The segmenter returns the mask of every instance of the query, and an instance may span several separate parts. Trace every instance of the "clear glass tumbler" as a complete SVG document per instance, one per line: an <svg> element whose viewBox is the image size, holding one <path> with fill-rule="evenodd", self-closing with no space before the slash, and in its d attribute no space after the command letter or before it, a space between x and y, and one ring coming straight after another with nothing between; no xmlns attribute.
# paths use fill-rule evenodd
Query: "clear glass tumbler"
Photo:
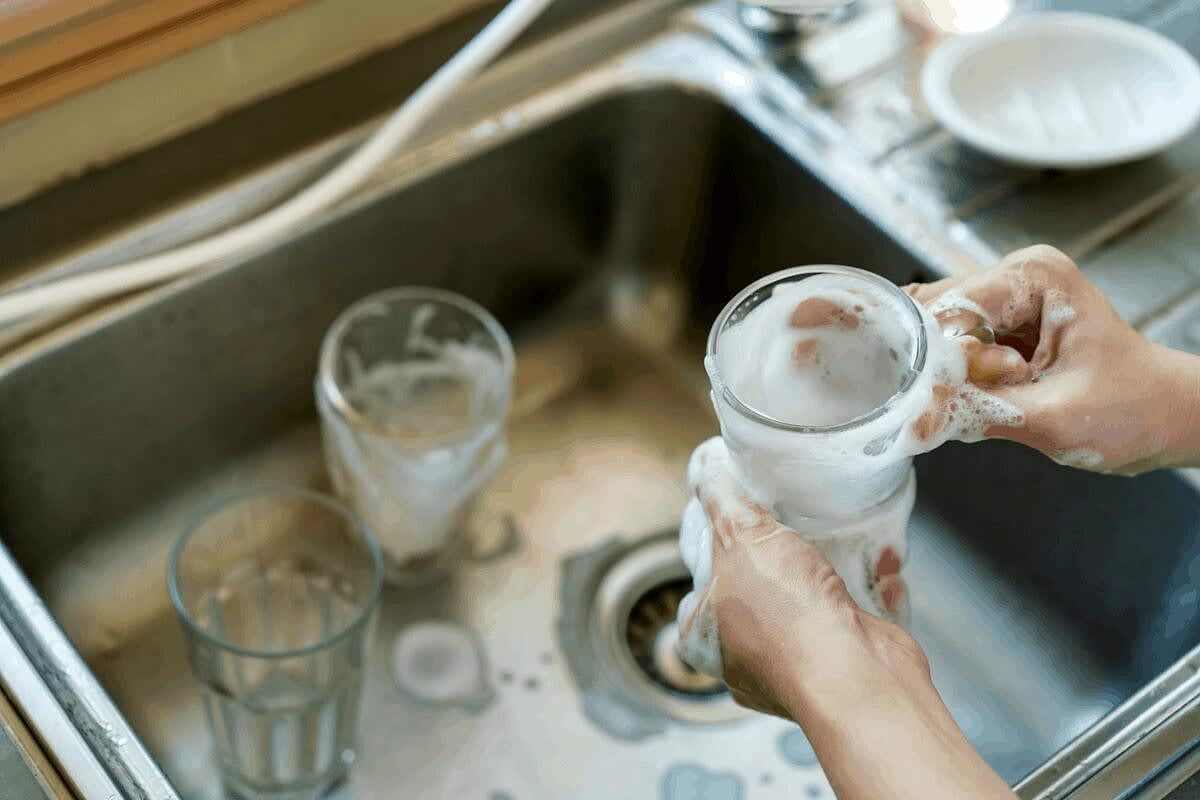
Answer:
<svg viewBox="0 0 1200 800"><path fill-rule="evenodd" d="M398 288L369 296L344 311L327 333L322 347L316 389L328 468L337 493L362 516L380 539L389 578L403 582L422 577L452 562L462 548L462 523L475 497L491 478L507 453L504 424L511 402L515 355L509 338L495 318L478 304L451 292L422 288Z"/></svg>
<svg viewBox="0 0 1200 800"><path fill-rule="evenodd" d="M829 557L859 604L903 623L908 605L898 576L906 551L906 528L916 495L911 456L897 449L903 446L902 426L910 425L928 401L931 379L925 365L930 335L939 334L935 322L892 282L864 270L834 264L791 268L767 276L745 288L726 305L710 331L705 363L723 439L746 480L775 500L776 516L815 544ZM821 276L835 276L843 287L861 283L863 291L894 308L894 321L907 335L907 347L897 355L907 369L895 393L881 405L841 424L821 426L799 424L770 416L741 397L724 379L747 355L732 347L722 348L728 334L784 284L813 279Z"/></svg>
<svg viewBox="0 0 1200 800"><path fill-rule="evenodd" d="M263 488L225 499L203 512L181 537L171 554L168 579L170 596L183 625L193 670L202 687L204 705L223 782L231 795L249 800L308 800L321 796L344 779L355 758L360 699L368 644L383 578L382 558L376 540L351 511L332 499L297 487Z"/></svg>

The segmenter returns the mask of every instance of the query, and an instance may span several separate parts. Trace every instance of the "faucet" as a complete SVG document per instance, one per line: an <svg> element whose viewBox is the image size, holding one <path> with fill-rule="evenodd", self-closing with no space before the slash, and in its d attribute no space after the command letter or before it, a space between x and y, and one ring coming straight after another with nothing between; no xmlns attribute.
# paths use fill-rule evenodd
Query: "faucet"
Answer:
<svg viewBox="0 0 1200 800"><path fill-rule="evenodd" d="M796 36L806 34L829 23L842 20L852 12L857 0L738 0L740 19L747 27L762 34L773 36Z"/></svg>

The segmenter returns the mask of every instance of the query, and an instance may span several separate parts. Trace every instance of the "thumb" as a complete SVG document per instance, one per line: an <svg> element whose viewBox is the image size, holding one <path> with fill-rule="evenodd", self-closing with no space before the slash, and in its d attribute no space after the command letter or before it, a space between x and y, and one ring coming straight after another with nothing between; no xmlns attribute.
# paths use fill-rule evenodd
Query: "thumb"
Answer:
<svg viewBox="0 0 1200 800"><path fill-rule="evenodd" d="M984 386L1003 385L1017 385L1029 383L1034 375L1033 368L1015 348L997 344L987 344L974 337L966 336L959 339L966 356L968 371L968 379L973 383Z"/></svg>
<svg viewBox="0 0 1200 800"><path fill-rule="evenodd" d="M1031 376L1023 382L999 383L986 387L986 393L996 400L1019 412L1021 416L1015 422L991 425L983 432L986 439L998 439L1015 442L1045 452L1050 452L1047 444L1030 423L1030 411L1039 407L1040 400L1049 388L1045 379L1034 383Z"/></svg>

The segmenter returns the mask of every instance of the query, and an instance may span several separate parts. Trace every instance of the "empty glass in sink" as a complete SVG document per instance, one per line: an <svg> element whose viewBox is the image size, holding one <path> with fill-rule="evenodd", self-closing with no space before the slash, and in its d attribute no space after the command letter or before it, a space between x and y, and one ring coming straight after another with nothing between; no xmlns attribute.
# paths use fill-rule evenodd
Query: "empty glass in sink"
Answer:
<svg viewBox="0 0 1200 800"><path fill-rule="evenodd" d="M351 511L333 499L305 490L285 487L255 490L222 501L200 516L179 540L171 556L168 579L171 599L184 626L192 668L203 689L203 702L223 781L231 795L249 800L312 800L343 780L355 758L360 699L367 647L383 578L382 559L377 542Z"/></svg>
<svg viewBox="0 0 1200 800"><path fill-rule="evenodd" d="M316 386L327 464L334 487L381 539L388 577L402 581L421 577L452 562L463 544L462 523L474 498L491 478L507 452L504 423L511 402L514 356L510 339L495 318L475 302L445 290L402 287L369 296L344 311L324 337Z"/></svg>

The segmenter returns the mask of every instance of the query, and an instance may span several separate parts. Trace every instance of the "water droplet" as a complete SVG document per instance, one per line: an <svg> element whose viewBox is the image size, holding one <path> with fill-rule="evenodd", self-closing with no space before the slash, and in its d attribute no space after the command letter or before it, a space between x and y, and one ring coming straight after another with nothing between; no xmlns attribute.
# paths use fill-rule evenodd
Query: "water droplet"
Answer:
<svg viewBox="0 0 1200 800"><path fill-rule="evenodd" d="M491 791L488 796L488 800L515 800L515 796L506 791Z"/></svg>
<svg viewBox="0 0 1200 800"><path fill-rule="evenodd" d="M760 783L764 785L768 785L772 783L774 779L772 773L763 773L760 777Z"/></svg>
<svg viewBox="0 0 1200 800"><path fill-rule="evenodd" d="M541 656L541 661L543 665L549 665L553 664L554 660L554 655L550 652L543 652Z"/></svg>
<svg viewBox="0 0 1200 800"><path fill-rule="evenodd" d="M524 684L525 688L534 691L540 688L540 682L538 678L532 676L525 679Z"/></svg>
<svg viewBox="0 0 1200 800"><path fill-rule="evenodd" d="M509 670L504 670L499 673L499 680L504 685L510 685L515 681L515 676L513 672Z"/></svg>

